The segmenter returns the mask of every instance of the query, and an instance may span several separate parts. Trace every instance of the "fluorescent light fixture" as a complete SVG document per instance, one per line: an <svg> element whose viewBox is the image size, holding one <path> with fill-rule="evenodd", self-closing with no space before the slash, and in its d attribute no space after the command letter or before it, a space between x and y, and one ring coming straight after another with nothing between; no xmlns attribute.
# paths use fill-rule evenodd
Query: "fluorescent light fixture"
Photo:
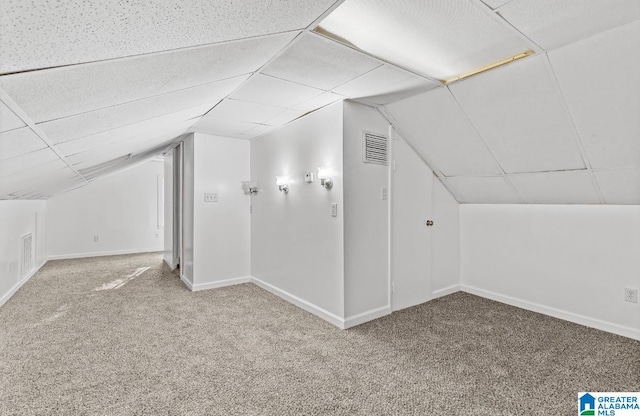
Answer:
<svg viewBox="0 0 640 416"><path fill-rule="evenodd" d="M401 2L391 2L379 0L347 0L326 17L314 31L322 35L394 64L436 80L449 80L474 70L522 53L531 49L521 37L501 24L478 5L471 1L431 0L405 0Z"/></svg>
<svg viewBox="0 0 640 416"><path fill-rule="evenodd" d="M507 64L512 62L526 57L531 55L535 52L531 50L524 52L491 64L486 65L482 67L472 70L460 75L451 78L443 81L447 84L467 78L472 76Z"/></svg>
<svg viewBox="0 0 640 416"><path fill-rule="evenodd" d="M276 176L276 186L277 184L279 190L285 194L289 193L289 177L287 176Z"/></svg>

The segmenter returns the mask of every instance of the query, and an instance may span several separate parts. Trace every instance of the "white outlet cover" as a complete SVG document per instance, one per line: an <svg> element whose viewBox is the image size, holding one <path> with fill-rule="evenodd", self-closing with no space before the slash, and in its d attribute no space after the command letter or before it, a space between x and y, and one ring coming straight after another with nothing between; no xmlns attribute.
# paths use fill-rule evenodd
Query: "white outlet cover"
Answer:
<svg viewBox="0 0 640 416"><path fill-rule="evenodd" d="M218 202L218 194L216 193L205 193L205 199L204 197L205 202Z"/></svg>

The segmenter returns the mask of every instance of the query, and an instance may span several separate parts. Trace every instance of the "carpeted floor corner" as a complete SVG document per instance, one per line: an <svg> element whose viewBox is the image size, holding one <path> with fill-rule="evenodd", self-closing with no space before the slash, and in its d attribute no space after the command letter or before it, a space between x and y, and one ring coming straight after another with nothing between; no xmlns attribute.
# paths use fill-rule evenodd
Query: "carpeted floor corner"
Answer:
<svg viewBox="0 0 640 416"><path fill-rule="evenodd" d="M253 285L247 284L193 293L188 291L163 264L159 253L50 262L0 309L0 415L497 415L576 415L578 391L640 391L640 342L462 293L458 293L343 331Z"/></svg>

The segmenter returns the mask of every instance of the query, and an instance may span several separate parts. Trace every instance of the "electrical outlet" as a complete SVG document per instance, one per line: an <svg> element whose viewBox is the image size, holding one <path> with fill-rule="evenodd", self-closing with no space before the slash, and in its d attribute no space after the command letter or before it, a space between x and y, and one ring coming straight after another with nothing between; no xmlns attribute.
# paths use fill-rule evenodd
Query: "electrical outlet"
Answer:
<svg viewBox="0 0 640 416"><path fill-rule="evenodd" d="M628 302L634 303L638 303L638 289L626 288L624 290L625 297L625 301Z"/></svg>
<svg viewBox="0 0 640 416"><path fill-rule="evenodd" d="M337 203L332 203L331 206L331 216L333 217L337 217L338 211L337 213L338 209Z"/></svg>
<svg viewBox="0 0 640 416"><path fill-rule="evenodd" d="M98 235L94 235L93 240L93 241L97 243L98 242L100 241L100 236Z"/></svg>
<svg viewBox="0 0 640 416"><path fill-rule="evenodd" d="M386 187L382 187L381 190L381 199L383 200L387 200L388 198L388 189Z"/></svg>
<svg viewBox="0 0 640 416"><path fill-rule="evenodd" d="M205 202L218 202L218 194L216 193L205 193Z"/></svg>

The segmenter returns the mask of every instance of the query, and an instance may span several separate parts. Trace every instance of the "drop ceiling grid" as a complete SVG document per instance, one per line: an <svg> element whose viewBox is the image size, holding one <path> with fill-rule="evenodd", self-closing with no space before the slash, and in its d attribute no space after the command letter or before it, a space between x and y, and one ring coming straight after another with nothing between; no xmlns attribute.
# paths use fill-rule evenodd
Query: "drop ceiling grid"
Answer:
<svg viewBox="0 0 640 416"><path fill-rule="evenodd" d="M603 169L595 170L594 173L602 188L606 203L611 204L625 204L640 205L640 167L633 167L631 168L621 168Z"/></svg>

